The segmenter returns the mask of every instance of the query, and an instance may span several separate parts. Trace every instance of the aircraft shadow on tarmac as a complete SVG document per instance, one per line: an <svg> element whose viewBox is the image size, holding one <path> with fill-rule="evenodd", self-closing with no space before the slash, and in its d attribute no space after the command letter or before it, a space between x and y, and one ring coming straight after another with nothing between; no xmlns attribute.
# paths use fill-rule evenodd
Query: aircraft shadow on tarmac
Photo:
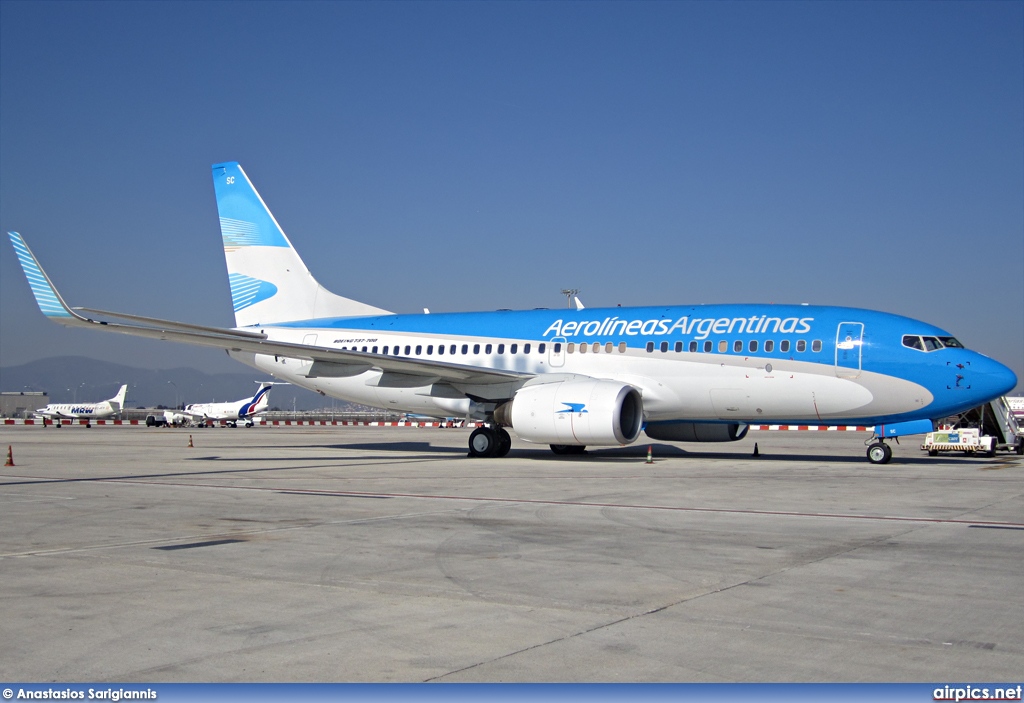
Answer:
<svg viewBox="0 0 1024 703"><path fill-rule="evenodd" d="M652 446L654 463L669 458L739 461L748 460L766 462L868 464L863 453L826 455L760 452L755 458L751 450L724 452L706 452L690 451L674 445L664 444L638 444L625 447L606 447L589 449L582 455L555 455L545 446L538 445L535 449L519 447L513 448L507 457L525 460L583 463L597 461L604 463L633 463L639 460L646 460L648 446ZM385 456L398 452L436 458L439 454L455 457L466 457L467 451L459 447L432 445L428 442L381 442L326 445L325 449L378 452ZM984 466L997 461L980 457L909 457L896 455L890 464L961 465L965 463ZM499 463L502 459L490 459Z"/></svg>

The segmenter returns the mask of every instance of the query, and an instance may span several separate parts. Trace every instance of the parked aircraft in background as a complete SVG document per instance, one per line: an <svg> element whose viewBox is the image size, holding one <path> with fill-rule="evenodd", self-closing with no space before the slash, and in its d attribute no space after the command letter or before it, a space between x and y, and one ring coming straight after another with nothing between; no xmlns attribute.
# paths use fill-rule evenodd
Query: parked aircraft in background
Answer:
<svg viewBox="0 0 1024 703"><path fill-rule="evenodd" d="M195 420L206 422L225 420L229 426L235 427L240 420L248 427L254 426L254 417L268 409L269 401L269 392L274 384L270 382L263 382L253 397L231 402L195 404L186 406L183 410L183 414Z"/></svg>
<svg viewBox="0 0 1024 703"><path fill-rule="evenodd" d="M108 418L122 411L127 390L127 385L122 385L115 396L107 400L95 403L69 403L49 404L44 408L36 410L36 414L48 419L56 420L56 426L60 428L62 420L86 419L88 428L92 425L90 420Z"/></svg>
<svg viewBox="0 0 1024 703"><path fill-rule="evenodd" d="M749 424L872 424L880 429L867 451L870 462L885 463L892 457L886 438L932 431L932 419L947 417L1002 395L1017 385L1014 373L998 362L967 349L949 332L913 319L871 310L801 305L723 305L596 308L400 315L328 292L313 277L237 162L214 165L213 175L237 327L222 329L66 306L19 234L9 233L42 313L61 324L220 348L256 369L325 395L393 410L430 415L458 415L484 422L468 439L472 457L504 456L512 445L506 427L526 441L550 445L555 454L579 453L587 446L628 445L645 433L655 440L710 442L741 440Z"/></svg>

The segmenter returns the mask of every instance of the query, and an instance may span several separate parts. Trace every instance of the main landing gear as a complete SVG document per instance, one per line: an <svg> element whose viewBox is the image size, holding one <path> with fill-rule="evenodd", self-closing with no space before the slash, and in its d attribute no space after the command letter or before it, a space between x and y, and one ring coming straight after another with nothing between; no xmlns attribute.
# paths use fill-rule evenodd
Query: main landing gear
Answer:
<svg viewBox="0 0 1024 703"><path fill-rule="evenodd" d="M469 437L469 456L480 458L495 458L507 456L511 448L511 437L505 429L499 426L492 427L488 426L480 426Z"/></svg>
<svg viewBox="0 0 1024 703"><path fill-rule="evenodd" d="M871 444L867 450L867 457L870 462L874 464L886 464L892 459L892 451L890 447L880 440Z"/></svg>

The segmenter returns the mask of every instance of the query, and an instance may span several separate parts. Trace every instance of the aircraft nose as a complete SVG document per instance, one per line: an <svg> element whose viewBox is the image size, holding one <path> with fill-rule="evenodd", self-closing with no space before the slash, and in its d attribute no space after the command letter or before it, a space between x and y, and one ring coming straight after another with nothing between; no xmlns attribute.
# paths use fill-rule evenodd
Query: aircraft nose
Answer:
<svg viewBox="0 0 1024 703"><path fill-rule="evenodd" d="M997 361L983 357L979 375L987 397L1000 397L1013 390L1017 385L1018 380L1016 374L1010 369Z"/></svg>

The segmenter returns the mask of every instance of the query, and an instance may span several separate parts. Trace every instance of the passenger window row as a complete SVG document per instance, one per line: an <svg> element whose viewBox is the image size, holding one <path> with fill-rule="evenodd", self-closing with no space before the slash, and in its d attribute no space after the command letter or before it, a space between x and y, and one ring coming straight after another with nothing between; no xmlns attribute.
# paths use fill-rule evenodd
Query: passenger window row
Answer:
<svg viewBox="0 0 1024 703"><path fill-rule="evenodd" d="M377 346L347 347L342 345L341 350L360 351L375 354L398 356L423 356L425 351L425 355L431 356L436 355L440 356L447 355L454 356L458 354L469 355L472 347L472 355L487 354L491 354L496 350L497 355L504 355L507 349L510 355L520 354L529 355L534 347L531 343L526 343L521 346L517 343L509 344L482 344L470 344L455 345L404 345L404 353L402 345L386 345L382 347ZM546 343L539 343L536 347L536 354L546 354Z"/></svg>
<svg viewBox="0 0 1024 703"><path fill-rule="evenodd" d="M617 350L619 354L627 352L627 344L623 341L616 346L611 342L607 342L603 344L599 342L589 343L579 343L578 348L578 353L598 353L602 352L610 354ZM576 343L571 342L566 344L566 353L573 353L577 352ZM558 350L556 347L556 354Z"/></svg>
<svg viewBox="0 0 1024 703"><path fill-rule="evenodd" d="M710 353L715 351L715 342L711 340L704 340L702 344L695 340L691 340L686 348L689 353ZM729 340L718 340L717 347L717 353L728 353L730 349ZM733 353L744 353L744 340L734 340L731 346ZM745 344L748 353L757 353L760 346L758 340L751 340ZM789 353L791 349L790 340L779 340L778 351L782 353ZM806 340L801 339L796 341L795 348L796 353L804 353L808 349ZM763 346L763 353L773 353L775 349L775 340L765 340ZM811 351L817 353L822 351L822 340L811 340ZM670 352L670 342L662 341L657 348L663 353ZM671 350L678 352L684 352L684 343L677 340ZM656 348L655 342L648 342L645 349L649 353L653 353Z"/></svg>

